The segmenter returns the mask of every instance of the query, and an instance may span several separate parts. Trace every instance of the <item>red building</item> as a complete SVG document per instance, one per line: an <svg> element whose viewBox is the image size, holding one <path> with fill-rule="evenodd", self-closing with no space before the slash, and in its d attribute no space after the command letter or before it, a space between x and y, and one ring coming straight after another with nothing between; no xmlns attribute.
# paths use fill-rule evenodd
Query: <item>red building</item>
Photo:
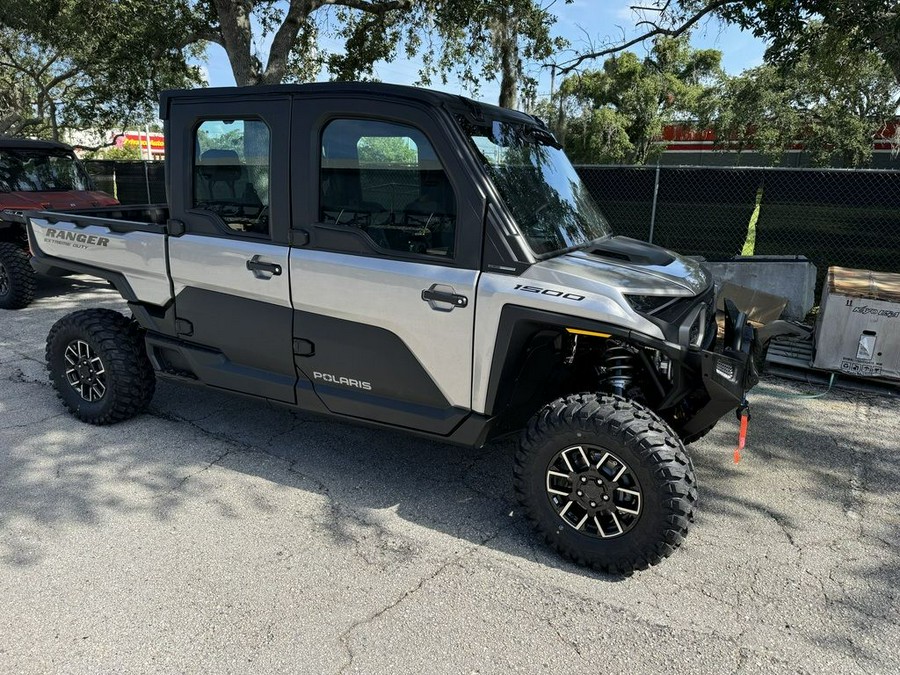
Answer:
<svg viewBox="0 0 900 675"><path fill-rule="evenodd" d="M752 166L759 165L768 166L771 162L753 149L752 144L739 150L735 147L726 147L719 143L712 129L700 130L677 124L664 126L662 141L665 145L665 150L660 159L660 164L695 165L733 165ZM895 121L887 125L876 136L873 143L872 168L900 168L900 158L894 140L899 137L900 122ZM780 166L809 166L809 157L804 155L804 144L798 140L785 154Z"/></svg>
<svg viewBox="0 0 900 675"><path fill-rule="evenodd" d="M165 157L165 139L163 133L130 131L126 131L123 135L119 136L116 140L116 147L135 147L140 149L141 158L148 159L148 137L149 139L149 157L154 160L163 160Z"/></svg>

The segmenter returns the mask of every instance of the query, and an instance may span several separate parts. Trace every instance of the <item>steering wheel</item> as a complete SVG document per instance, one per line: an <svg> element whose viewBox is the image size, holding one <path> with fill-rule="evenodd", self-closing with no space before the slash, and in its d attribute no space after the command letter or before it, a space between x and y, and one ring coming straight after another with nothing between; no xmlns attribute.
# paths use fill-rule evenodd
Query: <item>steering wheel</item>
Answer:
<svg viewBox="0 0 900 675"><path fill-rule="evenodd" d="M552 205L550 201L545 201L543 204L534 211L534 216L537 217L540 213Z"/></svg>

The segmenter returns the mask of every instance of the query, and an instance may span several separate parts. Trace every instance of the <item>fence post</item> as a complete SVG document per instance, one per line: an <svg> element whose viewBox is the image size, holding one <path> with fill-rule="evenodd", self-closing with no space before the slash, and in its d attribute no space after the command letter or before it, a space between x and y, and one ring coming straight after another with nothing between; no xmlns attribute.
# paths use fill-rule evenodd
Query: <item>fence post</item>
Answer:
<svg viewBox="0 0 900 675"><path fill-rule="evenodd" d="M657 204L660 174L660 166L658 162L656 166L653 200L652 204L651 217L648 242L652 244L653 242Z"/></svg>
<svg viewBox="0 0 900 675"><path fill-rule="evenodd" d="M152 203L149 176L148 162L144 161L145 184L147 197L147 203L148 205ZM148 141L149 143L149 136Z"/></svg>

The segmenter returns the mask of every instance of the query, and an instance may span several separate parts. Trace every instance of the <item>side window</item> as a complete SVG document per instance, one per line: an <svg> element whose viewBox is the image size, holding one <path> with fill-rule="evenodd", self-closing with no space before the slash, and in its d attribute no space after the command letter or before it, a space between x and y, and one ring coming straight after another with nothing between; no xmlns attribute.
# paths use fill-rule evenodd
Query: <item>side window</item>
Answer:
<svg viewBox="0 0 900 675"><path fill-rule="evenodd" d="M448 259L453 257L456 227L456 200L448 178L431 144L422 132L411 126L380 121L340 119L330 122L322 133L319 221L361 229L382 249Z"/></svg>
<svg viewBox="0 0 900 675"><path fill-rule="evenodd" d="M270 133L266 124L258 120L206 120L197 127L194 139L195 154L194 158L192 207L213 212L236 234L265 235L269 234L269 219Z"/></svg>

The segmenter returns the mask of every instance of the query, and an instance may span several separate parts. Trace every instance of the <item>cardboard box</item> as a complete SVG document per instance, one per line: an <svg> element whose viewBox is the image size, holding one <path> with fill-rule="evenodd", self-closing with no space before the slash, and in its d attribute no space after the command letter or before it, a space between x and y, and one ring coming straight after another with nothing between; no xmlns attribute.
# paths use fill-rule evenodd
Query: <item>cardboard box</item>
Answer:
<svg viewBox="0 0 900 675"><path fill-rule="evenodd" d="M855 376L900 381L900 274L831 267L824 287L816 329L814 367Z"/></svg>
<svg viewBox="0 0 900 675"><path fill-rule="evenodd" d="M750 321L757 324L764 325L779 319L787 303L785 298L761 291L740 286L729 282L724 282L718 292L717 301L717 311L724 311L724 302L726 298L732 300L740 311L746 312Z"/></svg>

